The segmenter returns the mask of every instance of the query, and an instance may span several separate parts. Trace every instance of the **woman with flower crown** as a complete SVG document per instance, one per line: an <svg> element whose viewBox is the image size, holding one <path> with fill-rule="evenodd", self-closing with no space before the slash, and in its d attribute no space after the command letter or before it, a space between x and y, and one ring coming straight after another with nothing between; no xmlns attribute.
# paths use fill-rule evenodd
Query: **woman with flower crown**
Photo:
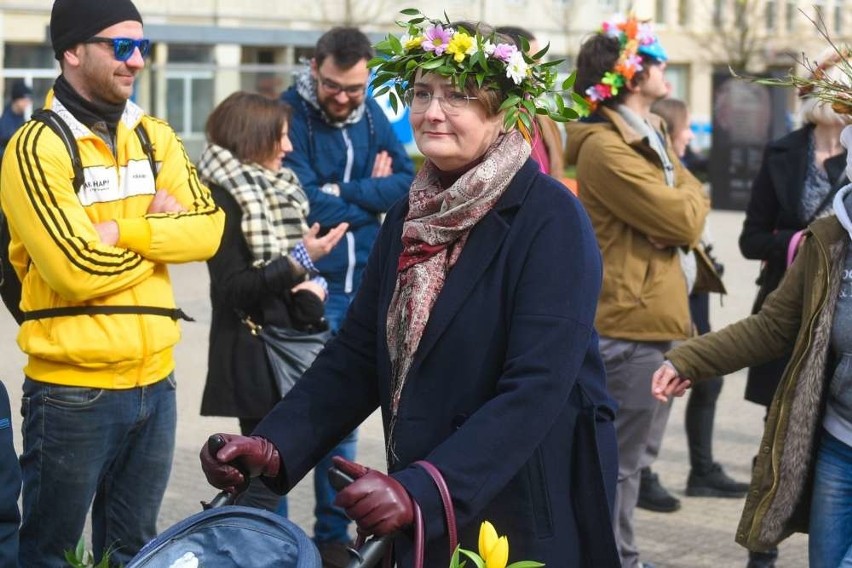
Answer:
<svg viewBox="0 0 852 568"><path fill-rule="evenodd" d="M238 458L247 474L260 477L278 492L288 492L339 439L380 407L385 428L388 474L337 459L337 466L356 480L338 495L337 501L357 523L360 534L395 535L394 557L398 566L413 566L412 524L419 509L425 522L426 566L446 568L449 562L448 535L441 495L421 459L438 469L450 493L462 546L473 547L484 519L509 536L512 558L535 560L555 568L620 566L610 525L616 478L614 403L608 395L593 322L601 280L600 256L590 222L578 200L531 161L527 134L541 95L554 89L555 71L480 24L430 20L412 9L404 38L390 36L376 47L384 56L370 63L377 69L375 86L391 90L392 101L408 104L416 143L427 159L412 185L409 197L390 210L375 244L360 289L341 328L299 383L267 416L250 437L224 435L228 443L213 456L205 445L200 456L209 482L230 490L245 479L229 462ZM559 99L554 119L572 117Z"/></svg>

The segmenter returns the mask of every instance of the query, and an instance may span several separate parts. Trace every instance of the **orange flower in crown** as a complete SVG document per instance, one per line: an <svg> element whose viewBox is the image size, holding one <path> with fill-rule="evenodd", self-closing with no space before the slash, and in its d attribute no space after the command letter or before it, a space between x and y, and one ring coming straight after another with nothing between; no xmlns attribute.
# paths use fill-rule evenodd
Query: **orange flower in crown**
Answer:
<svg viewBox="0 0 852 568"><path fill-rule="evenodd" d="M594 111L600 102L616 96L620 89L624 88L643 67L643 60L648 59L662 62L667 61L668 56L653 31L652 24L648 21L638 21L634 15L629 16L617 15L603 24L597 33L615 38L619 41L620 51L619 56L612 70L605 73L599 82L589 87L584 94L585 110L586 115Z"/></svg>

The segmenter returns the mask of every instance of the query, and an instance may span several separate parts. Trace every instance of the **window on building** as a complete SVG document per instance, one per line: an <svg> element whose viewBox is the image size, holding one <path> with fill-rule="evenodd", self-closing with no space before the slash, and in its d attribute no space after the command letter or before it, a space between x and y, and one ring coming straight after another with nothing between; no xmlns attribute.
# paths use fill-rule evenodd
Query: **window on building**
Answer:
<svg viewBox="0 0 852 568"><path fill-rule="evenodd" d="M667 5L666 0L655 0L655 22L660 23L666 23Z"/></svg>
<svg viewBox="0 0 852 568"><path fill-rule="evenodd" d="M777 15L777 3L773 0L767 0L765 7L765 22L766 30L770 32L774 31L776 27Z"/></svg>
<svg viewBox="0 0 852 568"><path fill-rule="evenodd" d="M51 48L41 44L28 44L6 43L4 49L3 68L4 84L4 95L7 99L13 82L24 81L33 91L33 105L37 108L43 105L46 94L52 87L58 72L58 66Z"/></svg>
<svg viewBox="0 0 852 568"><path fill-rule="evenodd" d="M797 2L788 0L786 3L785 22L785 30L789 32L794 30L795 26L795 22L798 11Z"/></svg>
<svg viewBox="0 0 852 568"><path fill-rule="evenodd" d="M678 0L678 10L677 21L678 25L683 26L688 26L690 22L690 0Z"/></svg>
<svg viewBox="0 0 852 568"><path fill-rule="evenodd" d="M665 72L665 77L671 86L671 90L670 97L688 101L688 95L689 65L669 63L666 67Z"/></svg>
<svg viewBox="0 0 852 568"><path fill-rule="evenodd" d="M713 26L716 28L720 28L723 23L723 18L724 0L714 0L713 7Z"/></svg>
<svg viewBox="0 0 852 568"><path fill-rule="evenodd" d="M839 35L843 33L844 29L843 21L844 13L844 4L843 0L835 0L834 5L834 20L833 25L834 33Z"/></svg>
<svg viewBox="0 0 852 568"><path fill-rule="evenodd" d="M151 94L149 107L152 114L165 119L183 140L191 158L197 158L204 143L204 128L207 117L214 107L214 88L215 66L212 46L170 44L168 48L167 65L150 64L150 82Z"/></svg>
<svg viewBox="0 0 852 568"><path fill-rule="evenodd" d="M240 71L240 88L247 91L256 92L272 98L278 98L283 90L291 84L291 78L296 66L284 64L286 57L284 48L266 47L259 48L253 47L243 47L242 51Z"/></svg>

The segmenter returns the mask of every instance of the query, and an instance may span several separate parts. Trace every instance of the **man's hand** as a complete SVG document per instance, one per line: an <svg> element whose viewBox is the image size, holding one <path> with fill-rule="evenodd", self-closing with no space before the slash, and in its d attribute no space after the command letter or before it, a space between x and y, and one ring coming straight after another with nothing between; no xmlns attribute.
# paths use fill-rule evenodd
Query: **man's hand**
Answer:
<svg viewBox="0 0 852 568"><path fill-rule="evenodd" d="M168 191L161 189L156 191L156 193L148 208L147 214L164 213L179 213L187 211Z"/></svg>
<svg viewBox="0 0 852 568"><path fill-rule="evenodd" d="M93 226L99 235L100 242L106 245L113 246L117 244L119 237L119 228L115 220L109 220L101 223L97 223Z"/></svg>
<svg viewBox="0 0 852 568"><path fill-rule="evenodd" d="M345 222L339 224L322 237L317 237L320 230L320 226L317 222L313 224L303 238L303 243L312 262L315 262L329 253L348 230L349 224Z"/></svg>
<svg viewBox="0 0 852 568"><path fill-rule="evenodd" d="M335 466L355 480L337 494L334 504L344 509L349 517L357 523L359 532L380 536L392 534L412 524L414 516L414 506L411 498L403 486L392 477L349 461L339 456L332 457Z"/></svg>
<svg viewBox="0 0 852 568"><path fill-rule="evenodd" d="M691 380L680 376L677 371L671 363L666 362L652 375L652 395L663 403L668 402L669 396L683 396L686 391L692 384Z"/></svg>
<svg viewBox="0 0 852 568"><path fill-rule="evenodd" d="M382 151L377 154L374 164L371 178L387 177L393 174L392 166L393 160L387 151Z"/></svg>

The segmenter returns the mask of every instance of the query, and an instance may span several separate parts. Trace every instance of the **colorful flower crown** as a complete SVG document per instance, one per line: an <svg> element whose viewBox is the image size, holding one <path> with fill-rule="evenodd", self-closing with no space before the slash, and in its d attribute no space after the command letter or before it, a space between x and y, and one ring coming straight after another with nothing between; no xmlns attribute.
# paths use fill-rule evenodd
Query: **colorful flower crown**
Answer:
<svg viewBox="0 0 852 568"><path fill-rule="evenodd" d="M730 69L733 76L759 84L771 86L794 87L800 97L813 97L831 106L832 110L839 114L852 115L852 47L837 45L825 30L824 24L816 21L805 15L830 46L832 53L821 62L814 62L803 56L797 62L809 73L805 76L796 75L792 70L784 77L758 77L737 75L734 70ZM835 66L841 73L836 79L826 71Z"/></svg>
<svg viewBox="0 0 852 568"><path fill-rule="evenodd" d="M544 114L562 123L579 117L578 112L566 105L561 95L554 96L555 111L542 100L544 94L553 93L557 77L556 67L562 60L539 63L549 46L534 54L527 56L528 45L526 41L520 46L500 41L501 37L495 32L483 36L478 30L469 30L462 26L453 27L445 13L445 21L429 19L417 9L401 10L401 14L412 17L406 22L396 22L408 30L400 39L391 34L375 45L378 55L367 64L376 71L371 84L376 96L389 93L391 106L397 111L405 92L419 70L452 78L454 85L463 88L471 77L480 88L493 88L507 95L499 110L505 111L504 123L507 129L517 126L527 135L533 131L534 114ZM574 80L574 73L562 83L562 91L570 89Z"/></svg>
<svg viewBox="0 0 852 568"><path fill-rule="evenodd" d="M633 14L626 16L618 15L603 23L598 33L618 40L620 47L620 54L612 70L605 73L598 83L587 88L584 94L585 107L583 115L594 112L600 102L615 97L621 88L628 84L638 72L642 71L643 56L664 62L669 58L653 31L652 25L649 21L640 22Z"/></svg>

